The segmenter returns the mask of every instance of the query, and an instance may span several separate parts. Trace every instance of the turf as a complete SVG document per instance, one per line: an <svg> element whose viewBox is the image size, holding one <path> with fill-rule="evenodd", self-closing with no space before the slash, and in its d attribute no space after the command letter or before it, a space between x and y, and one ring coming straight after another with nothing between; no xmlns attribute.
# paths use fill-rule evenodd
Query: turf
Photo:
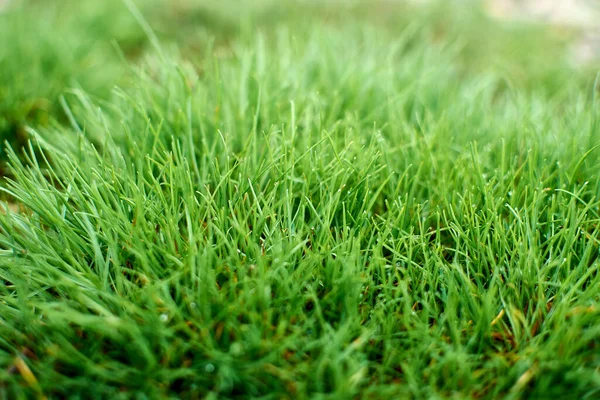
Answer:
<svg viewBox="0 0 600 400"><path fill-rule="evenodd" d="M100 28L93 31L80 24L46 26L43 36L25 29L40 15L54 15L49 4L30 3L0 15L0 37L25 35L21 41L0 44L0 72L5 78L29 73L27 80L4 79L2 109L7 135L28 131L28 144L7 146L8 164L3 191L7 200L0 215L0 392L4 398L202 398L594 398L600 396L600 275L599 271L600 217L600 84L592 68L574 67L565 59L567 35L540 27L491 21L476 6L420 8L393 3L337 4L259 2L256 6L182 2L165 14L153 3L138 10L128 1L103 3L90 12ZM21 110L35 97L48 100L42 121ZM64 12L74 22L96 2ZM123 17L124 28L109 29L115 16ZM78 50L94 55L88 66L80 60ZM48 50L48 42L66 46L59 52ZM16 28L1 21L23 21Z"/></svg>

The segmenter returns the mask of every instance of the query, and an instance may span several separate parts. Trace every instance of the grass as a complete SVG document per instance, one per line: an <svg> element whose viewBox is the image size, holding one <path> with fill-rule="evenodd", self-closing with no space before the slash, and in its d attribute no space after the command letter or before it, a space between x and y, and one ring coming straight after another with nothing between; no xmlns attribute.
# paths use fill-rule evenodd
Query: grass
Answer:
<svg viewBox="0 0 600 400"><path fill-rule="evenodd" d="M311 398L593 398L600 395L599 151L600 125L599 84L593 69L573 68L562 56L566 38L544 28L491 21L475 7L418 9L387 3L351 6L266 3L240 10L184 3L164 17L153 4L141 10L141 23L119 3L108 2L91 13L101 28L90 32L80 25L46 26L43 36L24 30L39 14L27 15L33 4L0 17L24 24L8 28L0 22L0 34L25 35L23 41L0 44L0 74L30 76L21 80L4 80L2 110L30 135L25 148L7 147L8 166L3 190L12 207L0 214L0 391L4 398L176 398ZM43 122L19 111L35 97L49 99ZM121 9L136 44L125 52L124 29L108 29ZM87 52L115 68L81 64L77 51ZM58 53L45 45L63 34L73 40ZM30 57L12 57L22 46L31 46ZM73 22L93 3L85 4L68 16ZM95 38L102 43L116 43L114 52L93 45ZM149 40L140 33L147 22L154 30ZM238 17L242 22L234 33L224 31ZM51 5L46 4L36 12L50 16ZM178 21L182 32L168 29Z"/></svg>

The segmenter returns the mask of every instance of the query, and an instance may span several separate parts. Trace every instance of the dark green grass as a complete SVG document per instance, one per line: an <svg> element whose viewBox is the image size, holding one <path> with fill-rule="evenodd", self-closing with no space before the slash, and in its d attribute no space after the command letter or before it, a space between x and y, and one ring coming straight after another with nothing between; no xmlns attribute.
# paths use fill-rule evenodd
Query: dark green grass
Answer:
<svg viewBox="0 0 600 400"><path fill-rule="evenodd" d="M600 105L594 73L572 68L562 59L563 40L535 27L501 25L470 9L415 10L383 5L333 12L328 8L243 10L239 32L225 34L205 25L198 28L200 40L174 39L180 47L160 46L141 56L136 66L122 66L126 86L100 99L82 85L64 94L63 120L50 114L48 124L31 124L32 141L24 151L9 150L11 171L3 190L21 211L0 214L0 390L6 398L39 397L163 398L168 397L365 398L594 398L600 395L599 182ZM289 15L266 25L259 15ZM155 34L169 36L158 22Z"/></svg>

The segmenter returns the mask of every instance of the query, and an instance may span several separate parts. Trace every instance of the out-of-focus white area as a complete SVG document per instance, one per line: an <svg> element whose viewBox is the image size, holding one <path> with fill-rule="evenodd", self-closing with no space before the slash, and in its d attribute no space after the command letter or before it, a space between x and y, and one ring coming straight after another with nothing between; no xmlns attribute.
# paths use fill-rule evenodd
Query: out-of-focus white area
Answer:
<svg viewBox="0 0 600 400"><path fill-rule="evenodd" d="M497 17L519 19L531 19L549 22L554 24L595 28L599 25L598 15L600 3L596 2L596 6L593 6L593 2L588 0L488 0L488 8L491 14Z"/></svg>
<svg viewBox="0 0 600 400"><path fill-rule="evenodd" d="M582 64L600 60L600 0L487 0L487 8L492 16L499 18L513 20L532 20L574 29L580 31L580 37L574 44L572 50L573 61L577 63Z"/></svg>

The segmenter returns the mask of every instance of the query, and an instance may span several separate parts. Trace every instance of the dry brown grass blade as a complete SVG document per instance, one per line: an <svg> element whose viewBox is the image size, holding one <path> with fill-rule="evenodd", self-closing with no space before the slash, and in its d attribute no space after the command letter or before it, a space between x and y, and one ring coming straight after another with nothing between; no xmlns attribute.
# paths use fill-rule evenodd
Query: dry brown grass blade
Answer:
<svg viewBox="0 0 600 400"><path fill-rule="evenodd" d="M46 399L41 390L39 383L37 379L29 367L21 356L17 355L14 360L13 364L19 372L29 387L35 390L38 394L38 399Z"/></svg>

